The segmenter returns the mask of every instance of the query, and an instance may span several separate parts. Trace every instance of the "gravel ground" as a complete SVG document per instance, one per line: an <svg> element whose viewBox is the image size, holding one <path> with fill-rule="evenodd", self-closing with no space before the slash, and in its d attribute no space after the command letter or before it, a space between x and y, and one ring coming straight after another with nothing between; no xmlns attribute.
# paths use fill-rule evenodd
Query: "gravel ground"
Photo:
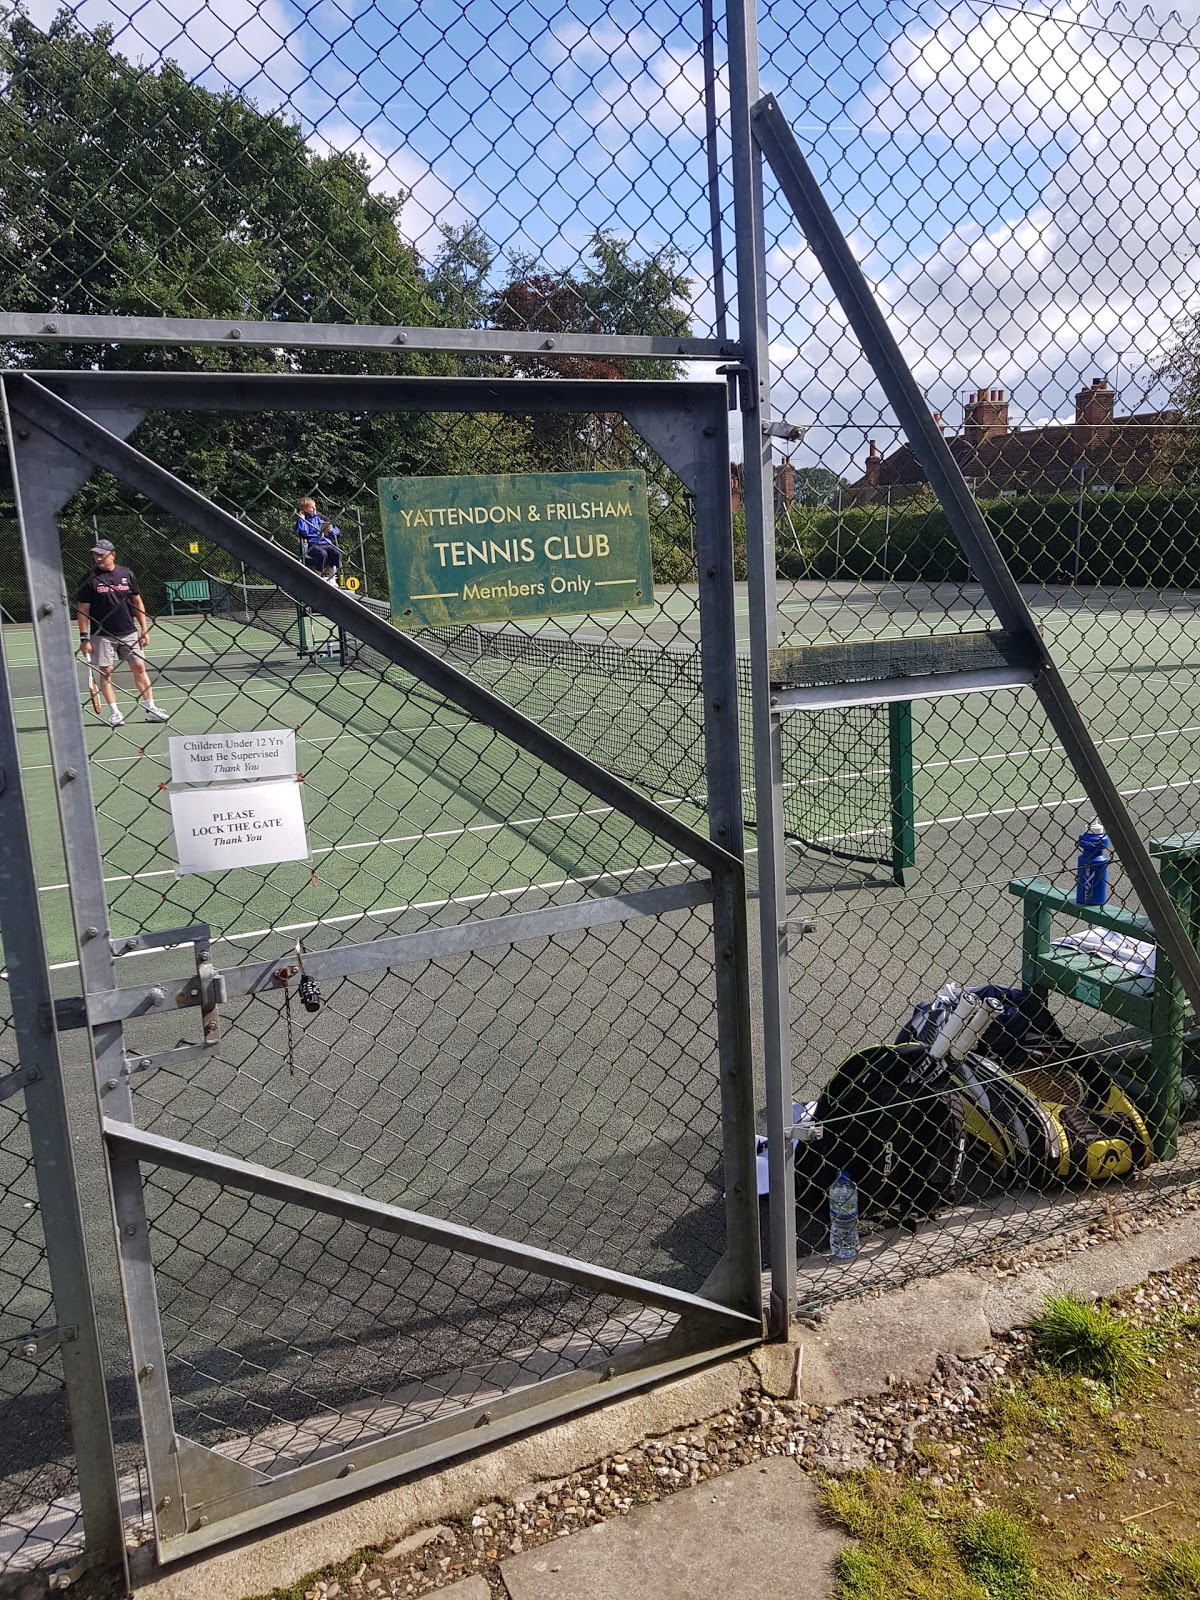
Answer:
<svg viewBox="0 0 1200 1600"><path fill-rule="evenodd" d="M981 1358L940 1357L930 1382L914 1385L891 1381L885 1394L825 1407L749 1393L737 1409L602 1460L563 1480L546 1483L524 1501L482 1504L467 1518L415 1532L384 1551L285 1593L309 1600L361 1600L365 1597L422 1597L471 1572L483 1575L497 1600L507 1600L498 1562L533 1546L543 1545L768 1456L792 1456L805 1470L840 1475L874 1465L889 1473L906 1468L937 1486L967 1477L976 1457L972 1446L985 1419L989 1392L1029 1356L1029 1334L1019 1329L998 1339ZM1122 1196L1108 1216L1022 1252L997 1255L983 1267L1001 1277L1016 1276L1109 1240L1125 1238L1200 1208L1200 1184L1169 1197ZM1195 1265L1162 1275L1118 1297L1127 1314L1139 1319L1172 1304L1185 1308L1197 1300Z"/></svg>

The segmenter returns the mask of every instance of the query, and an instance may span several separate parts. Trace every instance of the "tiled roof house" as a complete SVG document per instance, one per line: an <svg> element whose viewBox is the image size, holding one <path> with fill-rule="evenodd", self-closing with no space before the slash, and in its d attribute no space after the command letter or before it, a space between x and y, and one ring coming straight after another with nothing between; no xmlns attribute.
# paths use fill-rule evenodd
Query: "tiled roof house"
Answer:
<svg viewBox="0 0 1200 1600"><path fill-rule="evenodd" d="M1075 491L1082 478L1090 490L1134 487L1153 473L1167 429L1181 420L1178 411L1160 411L1120 417L1115 415L1116 394L1105 378L1097 377L1075 397L1075 423L1051 423L1032 428L1009 429L1009 403L1003 390L979 390L967 396L963 432L946 442L978 499L1014 494L1046 495ZM863 477L849 492L865 502L905 499L925 484L924 473L907 443L883 457L871 440Z"/></svg>

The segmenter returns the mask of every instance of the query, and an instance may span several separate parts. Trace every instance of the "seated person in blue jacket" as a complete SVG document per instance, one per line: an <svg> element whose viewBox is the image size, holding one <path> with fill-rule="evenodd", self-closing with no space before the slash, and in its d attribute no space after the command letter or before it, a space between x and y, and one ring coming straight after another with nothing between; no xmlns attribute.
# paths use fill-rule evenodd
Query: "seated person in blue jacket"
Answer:
<svg viewBox="0 0 1200 1600"><path fill-rule="evenodd" d="M296 535L301 540L303 559L307 565L336 587L340 571L341 553L337 541L341 530L319 515L314 499L306 498L298 502L296 528Z"/></svg>

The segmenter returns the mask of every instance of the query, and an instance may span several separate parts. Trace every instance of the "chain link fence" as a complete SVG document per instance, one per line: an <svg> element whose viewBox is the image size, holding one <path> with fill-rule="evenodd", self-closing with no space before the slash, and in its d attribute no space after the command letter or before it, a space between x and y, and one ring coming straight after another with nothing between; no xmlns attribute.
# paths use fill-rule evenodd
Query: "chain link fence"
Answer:
<svg viewBox="0 0 1200 1600"><path fill-rule="evenodd" d="M707 836L710 806L697 582L663 588L651 609L414 632L417 642L661 802L664 835L557 771L201 535L98 473L63 511L58 527L68 594L87 576L98 536L135 572L150 617L149 692L119 663L111 678L76 660L104 896L121 986L179 988L196 926L231 989L216 1013L217 1049L197 1051L189 1015L134 1014L126 1024L131 1118L146 1135L218 1153L211 1175L139 1158L137 1190L120 1189L118 1207L144 1207L174 1430L261 1485L291 1471L335 1472L327 1463L412 1430L446 1429L473 1406L505 1404L535 1384L568 1384L591 1367L624 1374L657 1350L688 1349L687 1306L741 1243L728 1237L720 1027L712 897L686 828ZM305 844L290 864L190 873L177 862L179 778L168 737L280 736L296 749L296 777L268 787L299 791ZM218 1175L230 1160L343 1192L552 1255L560 1266L538 1269L244 1189ZM614 417L572 417L578 459L595 469L648 471L652 543L695 567L696 526L683 486ZM373 571L387 589L377 485L393 457L365 461L358 499L375 501L340 575L372 621L393 609L367 592ZM49 955L55 967L75 968L67 871L47 815L33 815ZM427 461L444 462L488 427L528 437L539 418L427 417ZM161 1537L182 1539L219 1520L198 1481L169 1518L151 1447L150 1476ZM40 684L17 590L10 609L11 685L18 702L38 703ZM479 942L471 925L516 914L544 918L547 932ZM285 504L275 499L265 525L290 554L301 549ZM559 1275L567 1257L616 1280L613 1290ZM432 931L468 933L418 958L402 950ZM620 913L626 895L668 896L657 913ZM618 916L552 918L609 899ZM138 943L163 928L183 930L167 951ZM27 758L30 785L39 783L36 718ZM642 1303L637 1282L666 1289L666 1303ZM209 486L218 505L236 497L221 483ZM93 498L124 509L87 512Z"/></svg>
<svg viewBox="0 0 1200 1600"><path fill-rule="evenodd" d="M25 319L5 347L10 366L536 378L690 377L737 350L728 20L703 6L465 7L434 22L425 9L244 7L201 18L85 0L72 10L0 12L0 307ZM761 87L778 97L1181 914L1194 935L1200 569L1196 464L1200 187L1194 151L1196 39L1185 24L1098 6L825 7L765 0L758 15ZM781 723L800 1300L816 1304L1155 1204L1198 1178L1193 1020L1118 859L1076 906L1076 860L1093 811L1032 687L791 712ZM149 1072L134 1093L144 1128L538 1242L697 1291L725 1249L707 913L690 909L636 939L624 928L551 937L536 949L433 960L403 979L342 978L310 1017L289 989L231 1007L213 1072ZM155 626L150 670L174 728L289 727L301 748L312 860L200 896L167 859L166 767L126 687L124 729L88 723L101 841L116 932L205 918L229 960L267 959L282 932L312 949L595 893L597 885L688 880L687 862L476 729L205 540L97 473L59 518L66 571L83 577L96 536L138 571ZM144 1172L177 1428L269 1474L446 1414L531 1374L566 1371L665 1332L662 1315L150 1166ZM616 416L150 412L133 437L147 454L291 551L296 502L309 494L341 531L342 575L382 611L389 591L376 482L381 477L636 468L648 475L654 609L421 633L429 648L696 827L705 826L695 499ZM854 651L997 630L997 619L769 169L764 258L774 414L807 431L772 462L779 648ZM969 1056L928 1057L957 986L1022 991ZM8 484L0 485L0 606L16 640L31 618ZM843 1165L859 1188L861 1251L854 1263L829 1260L827 1188ZM748 621L739 591L740 705L751 886L757 850ZM45 907L56 962L74 959L64 875L47 843ZM16 1399L53 1407L50 1358L10 1361ZM736 577L747 576L746 464L731 462ZM0 1262L20 1296L33 1281L27 1217ZM363 325L356 349L299 343L294 324ZM19 1450L4 1468L3 1525L25 1516ZM20 1099L12 1100L11 1193L21 1193ZM36 702L31 653L13 668L14 688ZM40 1505L60 1494L56 1467L35 1473ZM203 343L183 344L169 318L193 318Z"/></svg>
<svg viewBox="0 0 1200 1600"><path fill-rule="evenodd" d="M1189 928L1197 782L1195 308L1200 179L1192 149L1196 41L1179 19L988 4L863 15L767 3L761 12L762 84L776 96L855 251L940 429ZM788 852L789 913L816 926L792 951L791 985L802 1299L813 1301L1027 1243L1123 1211L1137 1212L1198 1177L1191 1013L1148 928L1119 859L1076 900L1078 856L1095 811L1032 688L916 700L910 707L914 861L901 886L871 867L801 849ZM826 279L767 169L765 217L774 406L808 433L776 470L776 549L783 644L863 646L1000 626ZM1007 1012L965 1061L930 1062L925 1049L954 1003L953 985L1023 990L1024 1015ZM858 1182L865 1240L858 1262L829 1263L824 1189L843 1163ZM880 1108L892 1094L906 1105L891 1121ZM876 1050L916 1034L925 1044Z"/></svg>
<svg viewBox="0 0 1200 1600"><path fill-rule="evenodd" d="M0 1570L28 1570L76 1557L82 1544L82 1525L61 1375L55 1349L41 1347L41 1339L57 1324L41 1220L28 1120L20 1095L0 1101L0 1160L3 1164L2 1218L0 1226L0 1393L5 1445L0 1493ZM5 1073L18 1067L7 982L2 990L3 1020L0 1024L0 1063Z"/></svg>

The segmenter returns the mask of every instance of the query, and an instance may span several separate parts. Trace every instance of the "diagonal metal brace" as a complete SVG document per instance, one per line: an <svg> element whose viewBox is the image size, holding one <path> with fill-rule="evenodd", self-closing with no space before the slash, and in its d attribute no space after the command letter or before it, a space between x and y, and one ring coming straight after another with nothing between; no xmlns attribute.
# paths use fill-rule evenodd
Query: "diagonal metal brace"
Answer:
<svg viewBox="0 0 1200 1600"><path fill-rule="evenodd" d="M750 108L752 131L886 395L966 557L1005 631L1025 638L1034 668L1033 686L1062 745L1110 837L1115 850L1191 1003L1200 1013L1200 961L1119 792L1053 660L1022 593L947 444L865 278L774 96L768 94Z"/></svg>
<svg viewBox="0 0 1200 1600"><path fill-rule="evenodd" d="M3 379L10 406L64 445L100 466L254 569L298 600L373 648L384 657L573 782L605 801L655 836L689 853L694 860L714 871L736 866L735 857L486 689L310 571L304 565L79 410L24 374L7 374Z"/></svg>
<svg viewBox="0 0 1200 1600"><path fill-rule="evenodd" d="M442 1247L449 1250L685 1316L698 1317L748 1332L760 1326L759 1319L702 1297L647 1280L366 1197L160 1136L105 1118L103 1131L112 1149L138 1161L204 1178L222 1187L255 1194Z"/></svg>

